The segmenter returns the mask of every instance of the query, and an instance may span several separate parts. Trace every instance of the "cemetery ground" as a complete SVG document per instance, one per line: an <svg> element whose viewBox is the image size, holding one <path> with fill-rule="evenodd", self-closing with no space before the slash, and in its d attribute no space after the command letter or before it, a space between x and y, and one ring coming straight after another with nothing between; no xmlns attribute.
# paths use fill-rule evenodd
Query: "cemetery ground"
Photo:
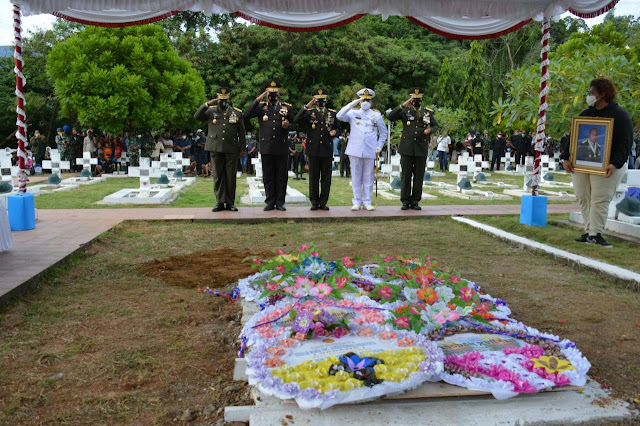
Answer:
<svg viewBox="0 0 640 426"><path fill-rule="evenodd" d="M139 188L139 178L108 178L106 182L78 188L73 190L40 195L35 198L36 208L41 209L79 209L102 208L131 208L158 207L147 205L111 205L99 203L104 197L124 188ZM160 207L212 207L215 203L212 178L199 178L196 183L179 194L177 199L169 205L163 203ZM435 195L436 199L422 200L421 205L482 204L520 204L520 198L514 196L512 200L469 200L442 195L438 192L439 188L431 187L424 187L423 192ZM328 206L351 206L352 192L349 178L344 178L333 176ZM502 182L523 187L523 176L499 174L495 173L487 179L491 182ZM247 205L241 201L242 196L248 194L248 185L246 179L249 175L244 175L237 179L236 204L239 208ZM308 180L296 180L289 178L288 185L308 196L309 192ZM456 185L456 174L448 172L445 177L433 177L434 181ZM379 194L377 198L377 204L383 206L401 206L400 200L389 200L384 198ZM556 173L554 178L559 182L570 182L570 176ZM502 193L502 188L490 187L485 187L481 189L492 191L498 194ZM287 204L291 206L296 205L311 206L307 203ZM572 188L562 188L561 190L573 193ZM389 177L379 179L388 183ZM567 201L549 201L552 202L567 203ZM376 204L375 189L373 203ZM155 183L156 179L151 179L151 184ZM473 188L481 188L479 184Z"/></svg>
<svg viewBox="0 0 640 426"><path fill-rule="evenodd" d="M506 299L514 317L533 327L573 340L593 365L589 375L613 391L613 395L634 403L640 396L640 293L588 270L572 267L544 255L522 250L448 218L405 220L312 223L303 221L248 225L237 225L200 222L150 221L123 222L85 246L83 251L73 255L64 267L50 271L35 289L0 311L0 365L4 365L0 381L0 424L69 423L140 424L197 421L214 423L222 418L224 406L251 404L247 384L232 381L233 362L236 354L241 312L239 304L229 305L225 299L197 292L195 288L207 286L229 291L238 278L251 274L250 265L241 261L247 255L264 255L276 248L289 248L311 241L335 258L357 255L365 262L382 253L415 255L427 250L439 264L456 269L460 275L477 283L492 296ZM626 250L630 268L638 270L640 263L637 247ZM608 404L607 399L597 399L593 404Z"/></svg>

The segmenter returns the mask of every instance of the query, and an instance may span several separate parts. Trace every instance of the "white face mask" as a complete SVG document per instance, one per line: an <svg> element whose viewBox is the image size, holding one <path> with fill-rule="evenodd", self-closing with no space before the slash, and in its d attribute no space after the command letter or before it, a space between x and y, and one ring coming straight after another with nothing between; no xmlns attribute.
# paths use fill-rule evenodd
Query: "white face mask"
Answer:
<svg viewBox="0 0 640 426"><path fill-rule="evenodd" d="M589 94L586 98L586 102L588 106L594 106L597 100L596 96Z"/></svg>
<svg viewBox="0 0 640 426"><path fill-rule="evenodd" d="M367 101L366 101L361 104L361 108L366 111L370 109L371 105L371 103Z"/></svg>

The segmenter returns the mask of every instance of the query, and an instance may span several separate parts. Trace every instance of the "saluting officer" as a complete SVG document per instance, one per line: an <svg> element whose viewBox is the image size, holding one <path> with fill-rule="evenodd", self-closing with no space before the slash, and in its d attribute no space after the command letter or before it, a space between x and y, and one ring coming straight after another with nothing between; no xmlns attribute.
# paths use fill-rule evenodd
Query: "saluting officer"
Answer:
<svg viewBox="0 0 640 426"><path fill-rule="evenodd" d="M363 208L369 211L376 209L371 203L371 196L373 191L374 175L374 163L377 155L380 151L387 137L387 129L380 112L371 108L371 101L375 94L373 90L366 88L357 92L359 98L346 105L336 115L338 119L350 123L350 135L345 153L349 156L351 172L353 195L353 205L351 210L356 211ZM356 104L360 104L360 109L352 109Z"/></svg>
<svg viewBox="0 0 640 426"><path fill-rule="evenodd" d="M326 104L328 93L326 89L320 88L312 92L313 99L303 108L299 111L295 118L296 123L306 126L307 132L306 152L308 157L309 167L309 197L312 204L311 210L329 210L327 204L330 194L333 159L333 137L342 129L336 117L336 111L326 108Z"/></svg>
<svg viewBox="0 0 640 426"><path fill-rule="evenodd" d="M421 210L419 204L422 194L422 186L426 163L431 132L438 126L434 118L432 110L421 105L424 92L423 88L414 87L409 92L410 98L401 105L388 113L387 118L392 121L402 120L404 125L398 151L401 155L402 179L401 196L402 210L414 209Z"/></svg>
<svg viewBox="0 0 640 426"><path fill-rule="evenodd" d="M241 110L232 106L230 102L230 88L222 87L217 90L217 98L209 101L201 106L193 116L198 120L208 122L208 134L205 146L205 150L210 152L213 173L214 191L218 204L211 210L217 212L224 210L239 211L235 206L237 159L244 155L245 147L245 133L244 118Z"/></svg>
<svg viewBox="0 0 640 426"><path fill-rule="evenodd" d="M291 105L280 101L279 96L280 85L277 80L273 80L266 86L266 91L256 98L245 113L247 118L258 117L259 125L259 149L262 159L263 179L266 197L264 210L269 211L275 208L280 211L286 210L285 199L288 177L287 165L289 152L288 135L289 130L295 130L294 116ZM262 101L266 97L266 101Z"/></svg>

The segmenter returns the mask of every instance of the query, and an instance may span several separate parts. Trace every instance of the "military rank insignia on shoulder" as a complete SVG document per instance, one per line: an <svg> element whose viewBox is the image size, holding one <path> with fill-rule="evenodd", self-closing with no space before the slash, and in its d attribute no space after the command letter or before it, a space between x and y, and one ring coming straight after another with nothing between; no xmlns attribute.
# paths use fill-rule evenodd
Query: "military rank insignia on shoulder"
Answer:
<svg viewBox="0 0 640 426"><path fill-rule="evenodd" d="M289 103L283 102L280 102L284 105L289 107L293 106Z"/></svg>
<svg viewBox="0 0 640 426"><path fill-rule="evenodd" d="M241 112L242 112L242 110L236 107L233 107L236 111Z"/></svg>
<svg viewBox="0 0 640 426"><path fill-rule="evenodd" d="M335 113L338 112L334 109L327 109L330 111Z"/></svg>
<svg viewBox="0 0 640 426"><path fill-rule="evenodd" d="M425 111L426 110L430 112L434 112L432 111L434 110L427 107L425 107Z"/></svg>

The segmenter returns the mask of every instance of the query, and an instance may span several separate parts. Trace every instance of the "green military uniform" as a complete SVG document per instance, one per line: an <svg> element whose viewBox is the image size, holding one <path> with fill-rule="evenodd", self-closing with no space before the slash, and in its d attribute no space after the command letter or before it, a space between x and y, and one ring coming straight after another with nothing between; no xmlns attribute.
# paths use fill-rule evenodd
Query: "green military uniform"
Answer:
<svg viewBox="0 0 640 426"><path fill-rule="evenodd" d="M340 123L336 116L336 111L326 108L327 90L322 87L311 92L317 104L312 108L303 107L295 117L295 122L306 127L307 134L306 151L309 163L309 197L312 204L312 210L328 210L327 204L331 186L331 177L333 161L333 138L330 134L331 130L340 133L341 129Z"/></svg>
<svg viewBox="0 0 640 426"><path fill-rule="evenodd" d="M219 101L219 105L209 106L207 102L201 106L194 115L196 119L208 123L208 133L205 146L205 150L210 152L214 185L214 192L218 203L213 210L218 211L225 209L237 211L235 207L237 160L240 153L245 152L245 134L244 117L241 110L231 106L229 102L230 94L230 89L223 87L218 89L217 93Z"/></svg>
<svg viewBox="0 0 640 426"><path fill-rule="evenodd" d="M413 208L419 210L419 204L422 194L422 186L431 135L424 133L426 129L431 129L431 133L438 126L431 109L420 106L425 90L421 88L413 88L409 91L412 101L412 105L405 107L401 105L392 110L387 116L390 121L402 120L404 125L398 151L401 156L402 177L401 200L403 204L403 209Z"/></svg>
<svg viewBox="0 0 640 426"><path fill-rule="evenodd" d="M75 160L72 156L73 154L73 150L71 142L73 135L69 131L65 131L61 136L62 144L62 152L60 152L61 159L64 161L68 161L74 164Z"/></svg>

